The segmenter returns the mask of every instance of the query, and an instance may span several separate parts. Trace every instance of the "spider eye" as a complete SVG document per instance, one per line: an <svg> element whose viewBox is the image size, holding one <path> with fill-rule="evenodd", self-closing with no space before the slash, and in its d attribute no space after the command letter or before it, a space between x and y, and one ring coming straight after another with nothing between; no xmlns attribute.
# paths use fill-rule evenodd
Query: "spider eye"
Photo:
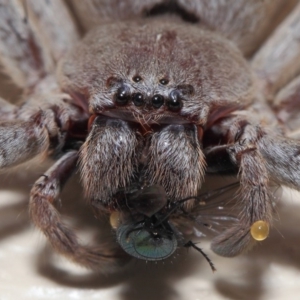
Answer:
<svg viewBox="0 0 300 300"><path fill-rule="evenodd" d="M167 85L169 82L169 80L165 78L163 78L159 80L160 84L165 85Z"/></svg>
<svg viewBox="0 0 300 300"><path fill-rule="evenodd" d="M121 79L120 79L116 77L113 76L109 77L106 81L106 86L109 88L111 88L115 86L120 84L122 82Z"/></svg>
<svg viewBox="0 0 300 300"><path fill-rule="evenodd" d="M183 96L190 96L194 94L194 87L192 85L188 84L181 84L183 85L178 85L177 88Z"/></svg>
<svg viewBox="0 0 300 300"><path fill-rule="evenodd" d="M133 103L137 106L142 106L144 103L144 98L143 94L139 93L134 93L132 99L133 99Z"/></svg>
<svg viewBox="0 0 300 300"><path fill-rule="evenodd" d="M152 106L155 108L160 108L164 103L164 97L162 95L158 94L157 94L153 96L151 100L152 102Z"/></svg>
<svg viewBox="0 0 300 300"><path fill-rule="evenodd" d="M135 75L132 79L133 81L137 83L138 82L142 81L142 77L138 75Z"/></svg>
<svg viewBox="0 0 300 300"><path fill-rule="evenodd" d="M174 235L174 233L170 238L161 236L156 231L150 232L147 230L139 227L141 225L136 225L135 227L128 225L121 225L117 231L117 238L119 243L125 252L136 258L151 261L163 260L173 254L177 247L177 241Z"/></svg>
<svg viewBox="0 0 300 300"><path fill-rule="evenodd" d="M169 110L176 112L180 110L182 106L182 103L179 92L176 90L174 90L170 93L169 98L167 101L167 106Z"/></svg>
<svg viewBox="0 0 300 300"><path fill-rule="evenodd" d="M126 105L130 99L130 94L129 89L124 86L123 86L119 88L118 89L115 95L115 102L119 105Z"/></svg>

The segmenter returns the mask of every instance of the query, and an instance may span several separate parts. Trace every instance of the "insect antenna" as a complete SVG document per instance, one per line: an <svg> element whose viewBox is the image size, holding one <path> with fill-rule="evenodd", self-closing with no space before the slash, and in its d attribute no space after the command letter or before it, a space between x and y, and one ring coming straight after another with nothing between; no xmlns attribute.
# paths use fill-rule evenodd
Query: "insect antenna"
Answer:
<svg viewBox="0 0 300 300"><path fill-rule="evenodd" d="M213 263L206 253L193 242L192 241L188 241L185 245L184 243L184 247L188 248L192 247L193 248L202 254L206 260L209 264L213 272L217 271L216 270L216 269Z"/></svg>

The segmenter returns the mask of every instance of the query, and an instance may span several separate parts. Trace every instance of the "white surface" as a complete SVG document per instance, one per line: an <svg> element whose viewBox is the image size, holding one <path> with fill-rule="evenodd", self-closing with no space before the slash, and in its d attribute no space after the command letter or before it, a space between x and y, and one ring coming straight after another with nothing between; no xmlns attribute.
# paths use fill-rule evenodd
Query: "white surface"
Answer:
<svg viewBox="0 0 300 300"><path fill-rule="evenodd" d="M271 299L300 299L300 228L299 224L300 216L300 199L299 194L292 198L290 191L284 196L289 200L282 200L278 212L280 219L272 230L269 238L258 246L248 254L235 258L227 259L216 256L209 249L209 245L201 242L201 246L213 261L218 270L213 274L204 258L193 250L185 251L162 263L151 264L140 261L133 262L119 273L107 276L93 273L76 266L57 255L53 255L52 251L45 247L46 242L42 234L29 223L27 210L28 202L28 195L31 185L45 167L40 167L40 170L29 171L23 168L10 174L1 175L0 180L0 300L21 299L99 299L142 300L155 299L174 300L185 299L198 300L207 299L245 299L258 300ZM75 216L75 226L83 231L88 230L90 225L94 236L97 231L98 222L85 222L93 219L88 207L82 203L81 190L75 178L68 186L62 197L63 201L63 212Z"/></svg>

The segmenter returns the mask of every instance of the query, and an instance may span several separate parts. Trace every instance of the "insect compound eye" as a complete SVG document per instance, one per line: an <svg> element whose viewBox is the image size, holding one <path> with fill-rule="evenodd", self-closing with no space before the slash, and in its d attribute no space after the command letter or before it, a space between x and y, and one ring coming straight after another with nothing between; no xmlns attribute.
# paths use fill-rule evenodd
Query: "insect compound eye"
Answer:
<svg viewBox="0 0 300 300"><path fill-rule="evenodd" d="M125 87L127 86L123 86L119 88L118 88L116 93L115 96L115 102L119 105L126 105L130 99L130 95L129 88Z"/></svg>
<svg viewBox="0 0 300 300"><path fill-rule="evenodd" d="M152 104L153 107L158 109L159 108L164 104L164 98L163 96L159 94L155 94L152 98L151 100Z"/></svg>
<svg viewBox="0 0 300 300"><path fill-rule="evenodd" d="M134 93L132 97L133 102L136 106L140 106L144 105L144 98L143 94L139 93Z"/></svg>
<svg viewBox="0 0 300 300"><path fill-rule="evenodd" d="M159 80L160 84L165 85L167 85L169 82L169 80L165 78L163 78Z"/></svg>
<svg viewBox="0 0 300 300"><path fill-rule="evenodd" d="M155 235L155 232L151 232L148 230L141 228L138 224L134 227L129 225L121 225L117 231L117 238L119 243L123 250L132 256L136 258L145 260L152 261L162 260L172 255L175 251L177 247L177 240L173 234L170 238L161 236L159 234Z"/></svg>
<svg viewBox="0 0 300 300"><path fill-rule="evenodd" d="M175 90L174 90L170 93L169 98L167 101L167 106L170 111L176 112L180 110L182 106L182 103L179 91Z"/></svg>

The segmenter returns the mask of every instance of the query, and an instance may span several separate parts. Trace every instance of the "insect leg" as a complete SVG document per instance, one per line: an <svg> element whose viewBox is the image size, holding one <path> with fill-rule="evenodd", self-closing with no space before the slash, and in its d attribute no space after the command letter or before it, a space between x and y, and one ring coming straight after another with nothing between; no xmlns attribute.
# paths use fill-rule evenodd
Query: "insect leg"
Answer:
<svg viewBox="0 0 300 300"><path fill-rule="evenodd" d="M1 121L7 120L11 120L15 119L18 108L14 105L6 101L2 98L0 96L0 117Z"/></svg>
<svg viewBox="0 0 300 300"><path fill-rule="evenodd" d="M226 135L228 138L228 146L222 148L224 153L227 153L229 158L233 164L238 166L239 170L238 174L240 181L240 190L238 196L242 202L241 209L239 216L239 222L228 229L214 239L212 243L212 249L217 253L224 256L234 256L244 251L253 245L255 241L251 236L250 229L253 223L257 221L262 220L269 224L272 222L272 203L269 191L269 174L264 155L261 153L259 145L262 135L259 128L251 125L242 118L236 118L223 122L221 128L227 128ZM213 148L205 152L209 160L212 160L214 155L221 154Z"/></svg>
<svg viewBox="0 0 300 300"><path fill-rule="evenodd" d="M56 63L62 56L66 52L73 47L74 43L79 39L79 35L72 17L64 0L45 1L23 0L23 4L27 14L27 19L34 32L47 48Z"/></svg>
<svg viewBox="0 0 300 300"><path fill-rule="evenodd" d="M79 124L87 122L87 115L79 108L72 103L72 99L67 94L54 94L49 92L49 94L36 96L32 96L29 100L15 110L13 106L8 105L4 102L5 106L1 107L0 111L11 110L10 114L8 114L0 121L0 168L16 165L26 161L41 153L47 156L60 151L64 146L67 140L71 137L73 129ZM85 134L86 127L83 127L83 133Z"/></svg>
<svg viewBox="0 0 300 300"><path fill-rule="evenodd" d="M209 257L207 255L200 247L196 246L196 244L191 241L188 241L188 242L184 244L184 247L188 248L192 247L193 248L202 254L206 260L209 264L213 272L217 270L216 269L213 263Z"/></svg>
<svg viewBox="0 0 300 300"><path fill-rule="evenodd" d="M24 1L14 0L0 0L0 60L7 73L17 85L23 88L33 86L42 78L53 71L55 62L60 58L63 53L71 47L78 37L75 26L67 9L66 6L62 0L48 1L34 1L28 0Z"/></svg>
<svg viewBox="0 0 300 300"><path fill-rule="evenodd" d="M44 125L45 120L42 114L41 113L34 115L32 119L27 121L7 121L0 123L0 168L16 165L26 161L32 158L38 154L43 152L47 150L49 143L49 138L46 129Z"/></svg>
<svg viewBox="0 0 300 300"><path fill-rule="evenodd" d="M300 191L300 141L286 137L281 134L279 129L275 132L267 127L263 127L255 123L255 119L248 117L248 121L245 117L235 117L230 119L224 120L215 126L216 132L228 139L227 147L223 145L205 149L208 163L212 161L214 157L223 155L224 160L230 159L232 165L237 165L239 168L239 173L241 181L243 174L241 170L242 164L241 158L253 155L253 161L247 168L245 176L248 176L251 184L259 184L263 178L266 183L270 180L280 185L284 185Z"/></svg>
<svg viewBox="0 0 300 300"><path fill-rule="evenodd" d="M31 217L35 225L43 232L50 242L53 248L70 259L88 268L107 271L112 267L117 267L120 262L126 257L122 254L118 257L117 253L107 247L89 247L80 244L74 232L64 224L57 210L54 205L59 198L60 192L64 184L74 171L78 157L78 151L70 151L62 156L49 170L36 181L31 191L31 196L29 209Z"/></svg>
<svg viewBox="0 0 300 300"><path fill-rule="evenodd" d="M18 0L0 0L0 57L1 63L8 74L17 85L21 87L32 86L42 77L53 68L53 63L49 54L37 38L26 20L26 12L23 5Z"/></svg>
<svg viewBox="0 0 300 300"><path fill-rule="evenodd" d="M273 100L274 94L297 75L300 71L300 45L299 41L300 35L300 4L299 2L290 15L281 23L261 49L256 53L252 61L252 66L259 78L259 82L261 85L262 90L268 100Z"/></svg>
<svg viewBox="0 0 300 300"><path fill-rule="evenodd" d="M275 0L258 1L254 0L226 1L219 0L209 1L193 1L177 0L179 7L186 12L186 13L198 18L200 26L205 25L231 40L241 49L244 54L248 56L253 53L266 38L277 24L293 7L295 5L293 1Z"/></svg>
<svg viewBox="0 0 300 300"><path fill-rule="evenodd" d="M274 135L273 133L269 132L270 133L263 136L258 144L259 150L264 159L265 160L269 175L271 179L279 184L287 186L295 189L300 190L300 140L292 139L281 136Z"/></svg>
<svg viewBox="0 0 300 300"><path fill-rule="evenodd" d="M83 1L71 0L69 2L74 10L81 24L85 30L88 30L98 24L98 25L104 22L117 20L128 20L141 17L148 11L155 6L167 2L164 0L152 0L142 1L134 0L114 1L110 1L104 4L102 0L87 0Z"/></svg>
<svg viewBox="0 0 300 300"><path fill-rule="evenodd" d="M273 105L275 111L279 120L285 127L287 131L286 135L290 137L300 139L300 76L298 76L278 93L275 98Z"/></svg>

